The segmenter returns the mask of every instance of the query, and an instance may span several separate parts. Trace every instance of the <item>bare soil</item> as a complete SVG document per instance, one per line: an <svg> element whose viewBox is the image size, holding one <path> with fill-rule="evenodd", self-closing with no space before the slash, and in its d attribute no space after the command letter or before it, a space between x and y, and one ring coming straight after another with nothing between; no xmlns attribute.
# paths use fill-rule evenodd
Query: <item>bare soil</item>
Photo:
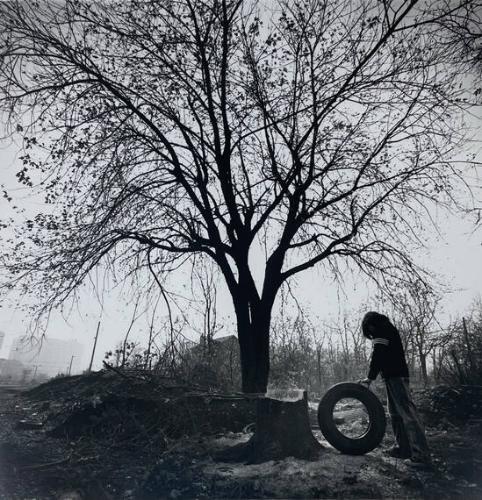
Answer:
<svg viewBox="0 0 482 500"><path fill-rule="evenodd" d="M434 469L430 470L417 469L405 461L388 457L384 451L393 444L390 431L378 449L364 456L342 455L326 442L316 427L316 400L310 403L314 435L324 446L316 460L308 461L291 458L257 464L224 463L216 459L219 451L249 439L252 428L248 424L254 420L254 402L235 397L225 397L183 387L101 372L87 376L57 379L27 392L0 386L0 499L60 499L64 500L217 498L452 498L482 499L482 392L476 388L437 388L416 393L417 404L425 419L429 443L433 452Z"/></svg>

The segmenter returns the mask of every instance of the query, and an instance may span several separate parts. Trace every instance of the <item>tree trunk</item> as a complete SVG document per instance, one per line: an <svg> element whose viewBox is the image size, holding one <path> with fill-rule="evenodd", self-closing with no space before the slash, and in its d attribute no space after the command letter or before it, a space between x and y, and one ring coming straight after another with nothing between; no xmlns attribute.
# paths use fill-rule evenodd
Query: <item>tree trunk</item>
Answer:
<svg viewBox="0 0 482 500"><path fill-rule="evenodd" d="M420 361L421 373L424 386L428 386L428 381L427 364L426 359L427 355L423 353L420 353L419 358L420 356Z"/></svg>
<svg viewBox="0 0 482 500"><path fill-rule="evenodd" d="M249 314L249 309L244 307L242 311L237 310L238 328L238 339L240 347L241 368L242 380L242 391L245 393L266 393L268 382L270 365L269 352L269 338L270 330L271 308L266 306L264 310Z"/></svg>
<svg viewBox="0 0 482 500"><path fill-rule="evenodd" d="M437 366L437 357L436 348L434 348L431 355L432 359L433 368L432 375L433 379L435 383L438 383Z"/></svg>
<svg viewBox="0 0 482 500"><path fill-rule="evenodd" d="M243 393L266 393L269 375L269 338L267 333L262 331L248 335L248 338L239 338L241 358L242 386Z"/></svg>
<svg viewBox="0 0 482 500"><path fill-rule="evenodd" d="M471 373L475 372L474 371L474 365L475 367L474 358L472 352L471 342L469 336L465 319L463 316L462 321L464 336L466 344L468 360L469 360L469 365Z"/></svg>
<svg viewBox="0 0 482 500"><path fill-rule="evenodd" d="M465 384L466 380L466 378L463 370L460 363L459 362L456 351L453 348L450 352L450 354L454 362L454 365L456 370L456 374L458 377L459 384Z"/></svg>
<svg viewBox="0 0 482 500"><path fill-rule="evenodd" d="M265 461L281 459L290 456L307 460L318 460L323 447L316 439L312 433L308 413L308 403L306 391L295 390L283 395L275 394L260 398L257 404L257 416L255 432L249 441L222 451L217 458L224 461L245 461L249 463L260 463Z"/></svg>
<svg viewBox="0 0 482 500"><path fill-rule="evenodd" d="M317 349L317 367L318 381L318 385L317 390L321 395L323 378L322 375L321 354L321 349L319 346Z"/></svg>
<svg viewBox="0 0 482 500"><path fill-rule="evenodd" d="M258 298L255 293L248 293L243 286L233 299L237 319L238 335L240 350L242 381L242 391L247 394L254 394L258 401L256 423L256 431L248 443L243 443L222 452L219 457L220 460L240 460L255 463L292 456L305 459L315 459L319 457L321 446L312 433L308 413L308 404L306 391L296 391L298 396L289 398L266 397L270 365L270 332L271 312L277 289L271 282L271 288L264 287L262 299ZM248 284L253 281L245 279Z"/></svg>
<svg viewBox="0 0 482 500"><path fill-rule="evenodd" d="M271 305L264 304L262 308L258 306L254 312L247 307L237 307L238 335L241 357L242 385L243 392L248 394L256 393L257 401L256 430L249 442L238 445L222 452L219 457L220 460L246 461L250 463L257 463L292 456L305 459L318 459L321 446L312 434L309 419L306 391L296 391L296 397L275 397L269 394L265 396L267 390L270 364L269 355L269 342Z"/></svg>

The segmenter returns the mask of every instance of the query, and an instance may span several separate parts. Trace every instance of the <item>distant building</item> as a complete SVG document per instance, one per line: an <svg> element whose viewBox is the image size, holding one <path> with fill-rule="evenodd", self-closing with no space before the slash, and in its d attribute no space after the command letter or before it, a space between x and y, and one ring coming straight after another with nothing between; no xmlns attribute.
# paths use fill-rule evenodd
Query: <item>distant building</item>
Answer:
<svg viewBox="0 0 482 500"><path fill-rule="evenodd" d="M28 337L17 337L13 342L10 352L9 359L19 361L28 369L32 371L32 377L42 374L49 376L54 376L58 374L78 373L81 369L83 346L78 342L74 340L64 340L47 338L40 342L31 341Z"/></svg>
<svg viewBox="0 0 482 500"><path fill-rule="evenodd" d="M0 351L1 351L5 337L5 333L1 331L0 332Z"/></svg>
<svg viewBox="0 0 482 500"><path fill-rule="evenodd" d="M0 382L16 382L23 381L29 376L30 370L25 368L23 364L19 361L15 360L0 358Z"/></svg>

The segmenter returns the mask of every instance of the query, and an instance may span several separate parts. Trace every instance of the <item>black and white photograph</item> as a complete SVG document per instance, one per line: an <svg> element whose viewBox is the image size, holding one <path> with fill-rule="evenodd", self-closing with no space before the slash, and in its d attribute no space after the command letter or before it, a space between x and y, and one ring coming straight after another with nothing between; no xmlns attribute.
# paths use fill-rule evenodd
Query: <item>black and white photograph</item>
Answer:
<svg viewBox="0 0 482 500"><path fill-rule="evenodd" d="M482 499L482 0L0 0L0 500L357 499Z"/></svg>

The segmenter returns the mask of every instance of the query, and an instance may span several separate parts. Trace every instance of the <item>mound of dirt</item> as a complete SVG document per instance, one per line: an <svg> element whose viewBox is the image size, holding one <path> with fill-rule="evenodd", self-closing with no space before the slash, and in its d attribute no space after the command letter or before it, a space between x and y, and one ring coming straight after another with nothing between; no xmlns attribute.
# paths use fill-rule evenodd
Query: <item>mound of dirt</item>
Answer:
<svg viewBox="0 0 482 500"><path fill-rule="evenodd" d="M135 436L144 435L147 441L159 435L169 438L174 438L201 433L210 434L221 432L240 432L248 425L255 421L256 410L254 401L238 395L226 395L206 392L196 388L177 385L172 381L158 381L149 376L128 375L102 371L84 375L57 378L23 393L26 398L37 402L37 407L50 411L45 416L45 422L49 424L49 436L77 439L83 436L98 439L115 437L125 439Z"/></svg>
<svg viewBox="0 0 482 500"><path fill-rule="evenodd" d="M160 393L180 393L185 392L185 388L167 379L156 379L150 372L129 370L115 371L101 370L80 375L56 377L23 393L28 399L42 401L54 400L66 402L86 400L111 394L117 395L127 393L132 396L153 397Z"/></svg>
<svg viewBox="0 0 482 500"><path fill-rule="evenodd" d="M155 401L129 397L119 397L109 396L100 403L96 402L79 407L73 411L58 425L49 431L49 435L55 437L65 437L71 439L76 439L87 435L97 439L109 436L118 439L127 439L136 437L141 433L149 440L153 439L155 434L161 431L159 406Z"/></svg>

